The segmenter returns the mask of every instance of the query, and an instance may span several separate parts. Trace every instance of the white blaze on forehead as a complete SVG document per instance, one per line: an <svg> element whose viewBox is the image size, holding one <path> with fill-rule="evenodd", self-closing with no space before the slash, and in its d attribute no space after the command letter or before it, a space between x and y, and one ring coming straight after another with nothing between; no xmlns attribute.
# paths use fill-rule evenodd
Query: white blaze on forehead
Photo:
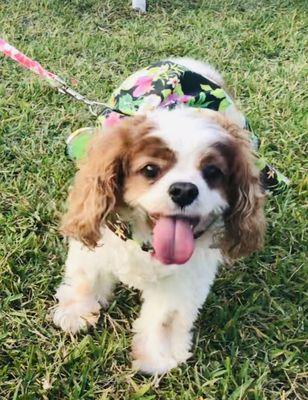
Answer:
<svg viewBox="0 0 308 400"><path fill-rule="evenodd" d="M166 110L158 110L150 114L148 118L152 119L157 127L152 134L163 139L170 149L174 151L177 157L177 163L189 166L195 165L198 155L202 154L208 147L219 141L223 141L226 137L223 128L214 122L198 115L198 111L190 109L180 108L172 111Z"/></svg>
<svg viewBox="0 0 308 400"><path fill-rule="evenodd" d="M169 195L169 189L172 184L176 182L188 182L192 183L198 187L199 195L197 199L182 212L188 215L198 215L202 217L206 216L211 212L220 208L224 208L227 204L225 200L221 195L219 191L210 188L202 176L199 166L202 155L206 152L209 147L215 143L227 140L227 133L217 124L213 121L202 116L195 110L184 108L169 111L160 109L147 115L154 124L155 128L150 134L163 140L166 145L175 153L176 161L172 168L158 180L144 193L138 198L138 204L149 213L168 215L179 213L179 208L172 200Z"/></svg>

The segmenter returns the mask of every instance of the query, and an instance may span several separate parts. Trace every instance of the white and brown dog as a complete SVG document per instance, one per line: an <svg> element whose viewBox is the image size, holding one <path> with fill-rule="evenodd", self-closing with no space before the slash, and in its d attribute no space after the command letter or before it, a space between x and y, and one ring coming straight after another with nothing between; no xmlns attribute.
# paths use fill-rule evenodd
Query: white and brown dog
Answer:
<svg viewBox="0 0 308 400"><path fill-rule="evenodd" d="M247 132L237 121L243 121L243 116L234 105L227 113L211 110L199 110L181 105L172 109L158 108L153 111L123 119L93 139L87 158L81 164L69 197L69 207L61 228L70 240L64 280L55 294L59 302L54 312L54 322L65 331L74 333L96 323L101 306L107 306L115 284L119 281L142 292L143 303L140 316L133 324L134 335L132 349L134 367L147 373L163 373L186 361L190 355L193 323L209 292L219 265L225 256L233 259L250 254L262 246L265 224L263 212L263 195ZM149 252L143 251L136 240L122 240L105 224L110 215L115 212L129 220L136 239L150 241L154 249ZM225 87L219 74L206 64L186 59L177 62ZM216 230L209 225L209 215L221 215L224 228L218 239L215 235Z"/></svg>

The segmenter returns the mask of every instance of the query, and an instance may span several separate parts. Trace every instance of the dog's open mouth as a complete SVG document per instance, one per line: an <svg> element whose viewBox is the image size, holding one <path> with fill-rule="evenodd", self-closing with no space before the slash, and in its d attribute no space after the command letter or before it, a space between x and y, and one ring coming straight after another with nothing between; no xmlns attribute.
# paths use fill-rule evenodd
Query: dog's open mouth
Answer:
<svg viewBox="0 0 308 400"><path fill-rule="evenodd" d="M189 260L193 253L195 246L195 239L194 230L200 221L200 217L187 217L182 215L164 216L158 216L154 215L150 217L154 224L153 233L153 243L154 251L153 256L163 264L184 264Z"/></svg>

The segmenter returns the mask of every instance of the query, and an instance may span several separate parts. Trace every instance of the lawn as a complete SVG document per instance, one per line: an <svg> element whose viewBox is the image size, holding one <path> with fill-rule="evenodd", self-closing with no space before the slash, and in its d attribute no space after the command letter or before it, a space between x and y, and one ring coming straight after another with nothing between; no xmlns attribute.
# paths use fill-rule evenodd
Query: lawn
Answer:
<svg viewBox="0 0 308 400"><path fill-rule="evenodd" d="M305 119L305 86L305 28L308 22L305 1L267 0L149 1L149 13L141 15L131 10L129 0L0 0L0 35L51 70L61 75L90 98L104 100L121 80L139 67L171 55L187 55L209 61L221 69L262 141L261 153L293 181L287 192L269 200L267 205L268 227L266 245L263 251L237 263L232 268L223 266L196 323L193 356L188 363L174 370L159 380L133 373L130 364L131 323L140 310L139 294L119 285L114 302L101 317L98 327L75 337L62 333L51 324L49 314L54 302L53 294L61 279L67 246L58 232L58 223L75 168L64 154L65 139L72 130L95 123L85 107L54 91L45 83L0 55L0 331L0 399L50 399L132 399L156 400L173 399L220 400L307 399L307 374L305 358L305 294L307 274L304 238L307 215L304 211L305 191L305 130L307 126Z"/></svg>

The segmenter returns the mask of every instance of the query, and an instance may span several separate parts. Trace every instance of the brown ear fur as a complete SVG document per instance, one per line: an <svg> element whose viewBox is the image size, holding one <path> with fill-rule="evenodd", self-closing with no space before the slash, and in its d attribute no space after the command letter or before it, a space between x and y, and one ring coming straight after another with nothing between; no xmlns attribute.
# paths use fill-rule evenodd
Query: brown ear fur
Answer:
<svg viewBox="0 0 308 400"><path fill-rule="evenodd" d="M81 164L68 199L68 212L64 215L62 223L61 231L64 235L75 238L91 248L95 247L101 235L100 229L110 212L114 210L121 197L121 182L124 173L123 168L124 161L130 146L135 137L149 130L144 117L136 117L126 119L118 123L115 128L110 128L105 132L97 132L91 143L87 157Z"/></svg>
<svg viewBox="0 0 308 400"><path fill-rule="evenodd" d="M228 159L230 172L227 188L227 196L230 207L225 214L225 226L226 230L222 243L222 248L226 255L231 258L236 258L248 255L262 247L265 230L265 221L263 209L264 201L264 195L261 188L259 172L255 165L255 158L252 154L249 139L249 132L242 129L219 114L211 111L206 115L220 124L230 136L230 141L226 157Z"/></svg>

